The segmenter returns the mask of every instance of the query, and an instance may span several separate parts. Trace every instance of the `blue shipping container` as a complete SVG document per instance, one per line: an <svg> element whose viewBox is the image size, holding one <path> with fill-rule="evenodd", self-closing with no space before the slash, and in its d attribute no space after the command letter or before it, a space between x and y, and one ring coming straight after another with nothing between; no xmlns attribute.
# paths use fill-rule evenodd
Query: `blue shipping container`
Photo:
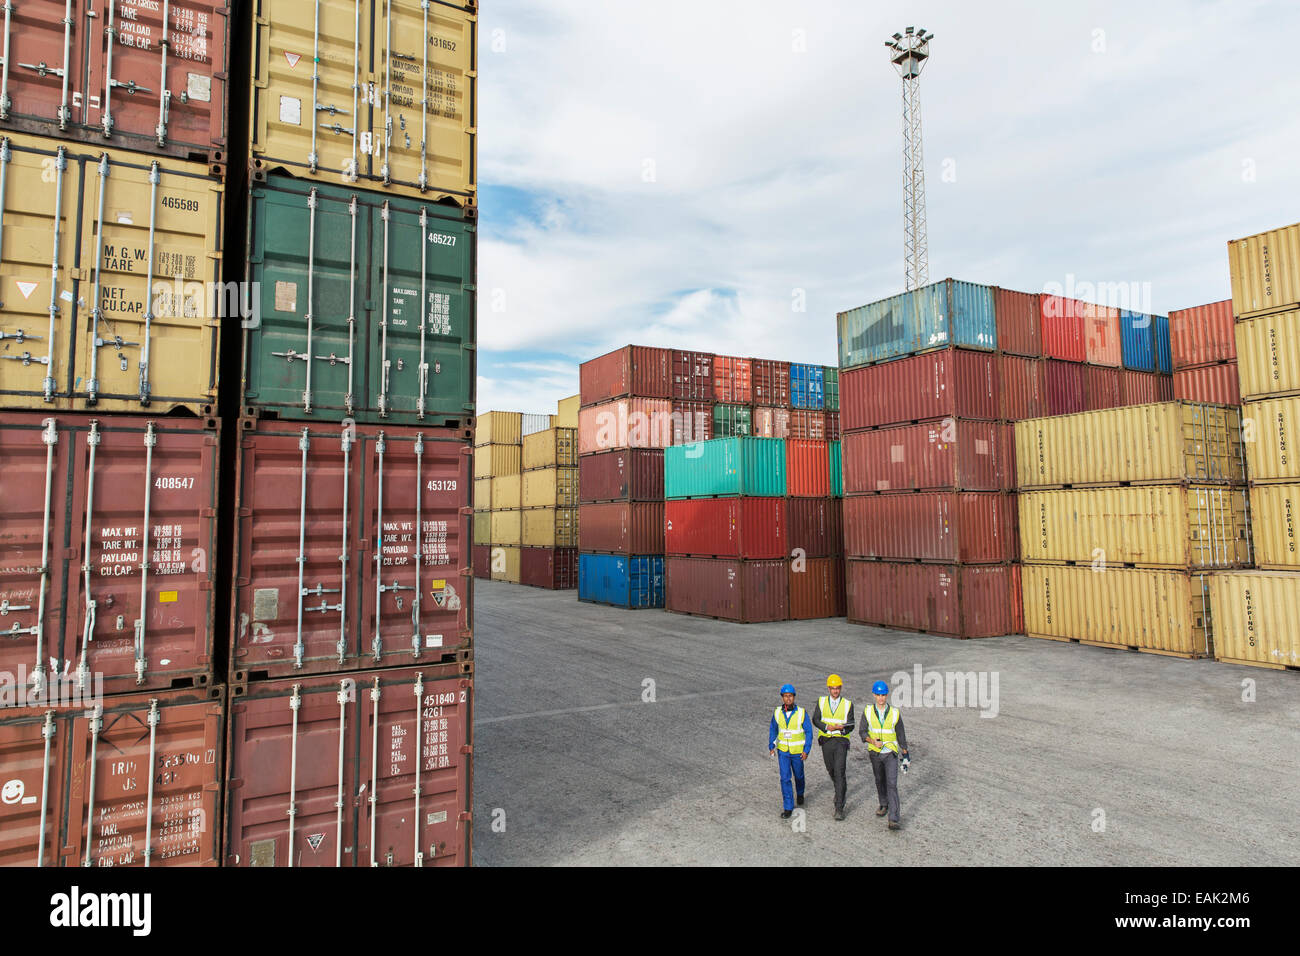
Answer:
<svg viewBox="0 0 1300 956"><path fill-rule="evenodd" d="M1144 313L1120 310L1120 324L1122 364L1127 369L1151 372L1156 371L1156 340L1155 317Z"/></svg>
<svg viewBox="0 0 1300 956"><path fill-rule="evenodd" d="M662 555L640 556L629 556L595 553L580 553L579 558L578 600L630 608L662 608L664 604L664 559Z"/></svg>
<svg viewBox="0 0 1300 956"><path fill-rule="evenodd" d="M841 313L837 317L840 368L845 369L953 345L972 349L994 350L997 346L993 287L947 279L928 286Z"/></svg>
<svg viewBox="0 0 1300 956"><path fill-rule="evenodd" d="M1168 316L1155 316L1155 337L1158 371L1162 374L1172 375L1172 351L1170 327Z"/></svg>
<svg viewBox="0 0 1300 956"><path fill-rule="evenodd" d="M820 410L824 408L824 369L820 366L790 363L790 386L792 407L798 409Z"/></svg>

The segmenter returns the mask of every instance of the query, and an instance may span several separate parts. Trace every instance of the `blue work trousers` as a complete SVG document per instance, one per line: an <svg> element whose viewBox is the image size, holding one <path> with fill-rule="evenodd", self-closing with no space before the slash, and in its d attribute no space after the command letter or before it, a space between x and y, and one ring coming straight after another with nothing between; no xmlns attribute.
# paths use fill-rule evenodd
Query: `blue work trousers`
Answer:
<svg viewBox="0 0 1300 956"><path fill-rule="evenodd" d="M781 785L783 804L783 810L793 810L795 805L794 800L794 795L803 796L805 788L804 759L801 754L792 754L778 750L777 754ZM792 774L794 783L793 790L791 784L791 778Z"/></svg>

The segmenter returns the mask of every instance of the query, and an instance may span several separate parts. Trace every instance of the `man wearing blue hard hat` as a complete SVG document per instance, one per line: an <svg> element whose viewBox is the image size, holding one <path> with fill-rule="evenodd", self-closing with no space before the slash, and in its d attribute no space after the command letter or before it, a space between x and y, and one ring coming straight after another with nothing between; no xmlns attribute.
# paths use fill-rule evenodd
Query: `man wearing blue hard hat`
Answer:
<svg viewBox="0 0 1300 956"><path fill-rule="evenodd" d="M813 731L810 719L804 709L795 705L796 692L793 685L787 683L780 688L781 704L774 712L770 723L769 740L769 753L777 757L783 800L782 818L790 818L795 804L802 806L804 802L805 779L803 763L807 758ZM793 790L791 784L791 776L794 782Z"/></svg>
<svg viewBox="0 0 1300 956"><path fill-rule="evenodd" d="M879 800L876 816L888 816L888 829L900 829L900 811L897 783L900 760L905 772L910 763L903 723L899 710L888 703L889 688L886 682L877 680L871 689L876 703L867 709L861 728L861 737L867 744Z"/></svg>

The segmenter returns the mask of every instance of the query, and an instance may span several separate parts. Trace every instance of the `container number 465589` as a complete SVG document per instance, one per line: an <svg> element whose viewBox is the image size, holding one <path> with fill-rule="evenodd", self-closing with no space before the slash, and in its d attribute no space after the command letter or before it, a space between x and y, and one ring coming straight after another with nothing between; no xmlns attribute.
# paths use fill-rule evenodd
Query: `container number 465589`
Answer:
<svg viewBox="0 0 1300 956"><path fill-rule="evenodd" d="M427 491L446 491L453 492L457 490L459 483L455 480L429 480L427 487Z"/></svg>

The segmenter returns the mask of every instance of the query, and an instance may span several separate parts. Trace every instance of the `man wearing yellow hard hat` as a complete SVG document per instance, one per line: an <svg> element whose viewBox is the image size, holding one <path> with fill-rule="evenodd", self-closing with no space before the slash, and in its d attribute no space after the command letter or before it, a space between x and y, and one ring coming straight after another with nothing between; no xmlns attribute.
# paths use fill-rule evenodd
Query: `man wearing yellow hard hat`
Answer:
<svg viewBox="0 0 1300 956"><path fill-rule="evenodd" d="M842 692L843 682L839 675L833 674L827 678L827 694L820 697L812 716L812 723L815 729L818 743L822 750L825 765L834 785L834 820L843 820L847 786L846 765L850 744L850 736L855 726L853 704Z"/></svg>

